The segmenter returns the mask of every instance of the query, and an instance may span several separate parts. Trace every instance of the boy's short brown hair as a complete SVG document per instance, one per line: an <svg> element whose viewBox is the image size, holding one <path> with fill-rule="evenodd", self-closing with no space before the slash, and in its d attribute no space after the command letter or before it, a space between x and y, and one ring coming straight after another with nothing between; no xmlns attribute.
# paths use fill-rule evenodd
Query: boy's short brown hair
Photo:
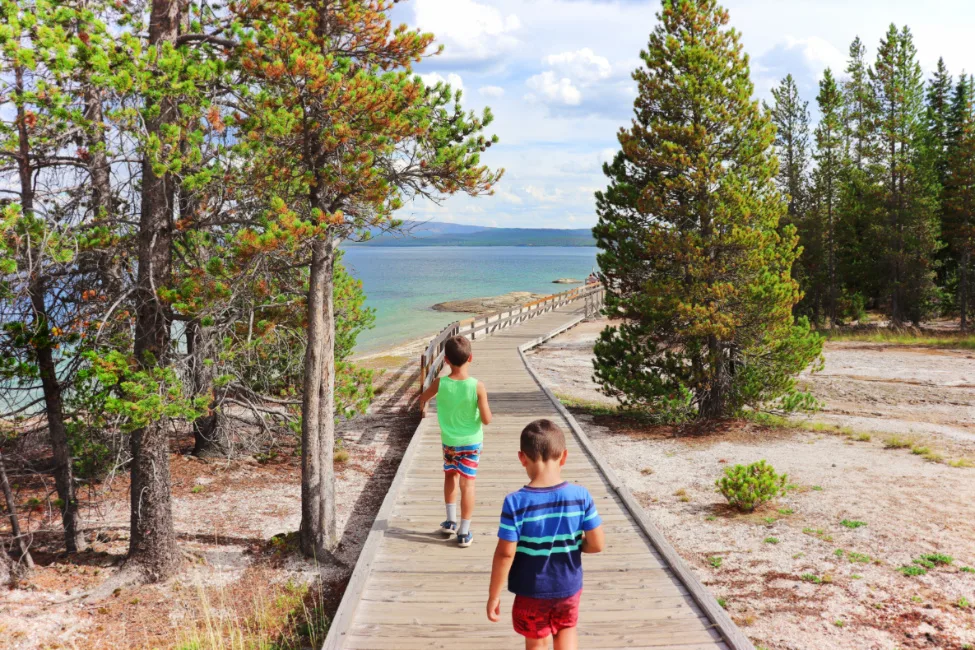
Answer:
<svg viewBox="0 0 975 650"><path fill-rule="evenodd" d="M520 450L533 461L543 460L547 461L560 458L566 448L564 433L555 423L547 419L538 419L528 424L521 433L520 440Z"/></svg>
<svg viewBox="0 0 975 650"><path fill-rule="evenodd" d="M471 343L465 336L454 336L447 340L444 350L447 361L452 365L456 367L462 366L470 360L471 354Z"/></svg>

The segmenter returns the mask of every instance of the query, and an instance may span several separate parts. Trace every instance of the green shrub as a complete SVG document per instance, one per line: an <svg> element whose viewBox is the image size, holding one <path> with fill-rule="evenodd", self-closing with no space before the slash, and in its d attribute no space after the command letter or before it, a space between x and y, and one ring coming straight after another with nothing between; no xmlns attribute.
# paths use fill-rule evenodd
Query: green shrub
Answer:
<svg viewBox="0 0 975 650"><path fill-rule="evenodd" d="M953 557L945 554L937 553L922 554L919 559L932 563L934 565L951 565L954 561Z"/></svg>
<svg viewBox="0 0 975 650"><path fill-rule="evenodd" d="M854 520L850 520L844 519L839 523L843 526L852 529L863 527L867 525L865 522Z"/></svg>
<svg viewBox="0 0 975 650"><path fill-rule="evenodd" d="M898 571L907 576L914 576L925 575L928 571L924 568L919 566L913 565L907 565L899 568Z"/></svg>
<svg viewBox="0 0 975 650"><path fill-rule="evenodd" d="M757 507L783 493L788 475L778 475L771 466L763 460L749 465L737 465L725 469L725 476L716 481L716 485L721 493L728 501L730 505L743 512L751 512Z"/></svg>

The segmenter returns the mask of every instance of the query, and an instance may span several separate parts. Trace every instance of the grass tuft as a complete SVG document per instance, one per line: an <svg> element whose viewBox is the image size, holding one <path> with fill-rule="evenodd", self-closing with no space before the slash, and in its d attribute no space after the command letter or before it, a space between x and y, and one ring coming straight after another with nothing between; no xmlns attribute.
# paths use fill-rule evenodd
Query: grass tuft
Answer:
<svg viewBox="0 0 975 650"><path fill-rule="evenodd" d="M906 576L916 576L925 575L928 571L924 568L919 566L913 565L905 565L896 570Z"/></svg>
<svg viewBox="0 0 975 650"><path fill-rule="evenodd" d="M713 568L717 569L721 567L723 562L723 558L716 556L712 556L707 558L708 564Z"/></svg>
<svg viewBox="0 0 975 650"><path fill-rule="evenodd" d="M774 545L779 544L779 539L775 537L768 537L764 539L764 543Z"/></svg>
<svg viewBox="0 0 975 650"><path fill-rule="evenodd" d="M855 529L867 526L866 522L855 520L849 520L845 519L840 522L840 525L850 529Z"/></svg>

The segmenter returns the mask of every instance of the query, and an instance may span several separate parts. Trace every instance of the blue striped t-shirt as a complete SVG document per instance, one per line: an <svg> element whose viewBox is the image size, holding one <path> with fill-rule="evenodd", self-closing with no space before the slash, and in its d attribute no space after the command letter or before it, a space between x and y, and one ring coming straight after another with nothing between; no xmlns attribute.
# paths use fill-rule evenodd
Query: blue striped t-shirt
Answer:
<svg viewBox="0 0 975 650"><path fill-rule="evenodd" d="M544 488L525 487L506 496L503 505L498 538L517 543L516 554L508 577L508 589L515 594L533 598L552 599L568 598L582 589L581 545L583 532L597 528L602 523L591 495L584 487L564 482L555 486Z"/></svg>

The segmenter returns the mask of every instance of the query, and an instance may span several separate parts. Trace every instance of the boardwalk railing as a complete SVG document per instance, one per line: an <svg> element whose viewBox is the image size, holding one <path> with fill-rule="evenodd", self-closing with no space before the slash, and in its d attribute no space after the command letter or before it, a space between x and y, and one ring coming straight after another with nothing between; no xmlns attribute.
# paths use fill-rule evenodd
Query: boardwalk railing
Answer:
<svg viewBox="0 0 975 650"><path fill-rule="evenodd" d="M421 391L426 389L440 373L444 363L444 347L447 340L459 335L475 340L531 319L570 303L582 300L586 300L586 317L592 317L598 313L604 303L605 289L601 284L591 284L548 296L515 308L454 322L446 326L438 335L434 337L420 357L420 369Z"/></svg>

